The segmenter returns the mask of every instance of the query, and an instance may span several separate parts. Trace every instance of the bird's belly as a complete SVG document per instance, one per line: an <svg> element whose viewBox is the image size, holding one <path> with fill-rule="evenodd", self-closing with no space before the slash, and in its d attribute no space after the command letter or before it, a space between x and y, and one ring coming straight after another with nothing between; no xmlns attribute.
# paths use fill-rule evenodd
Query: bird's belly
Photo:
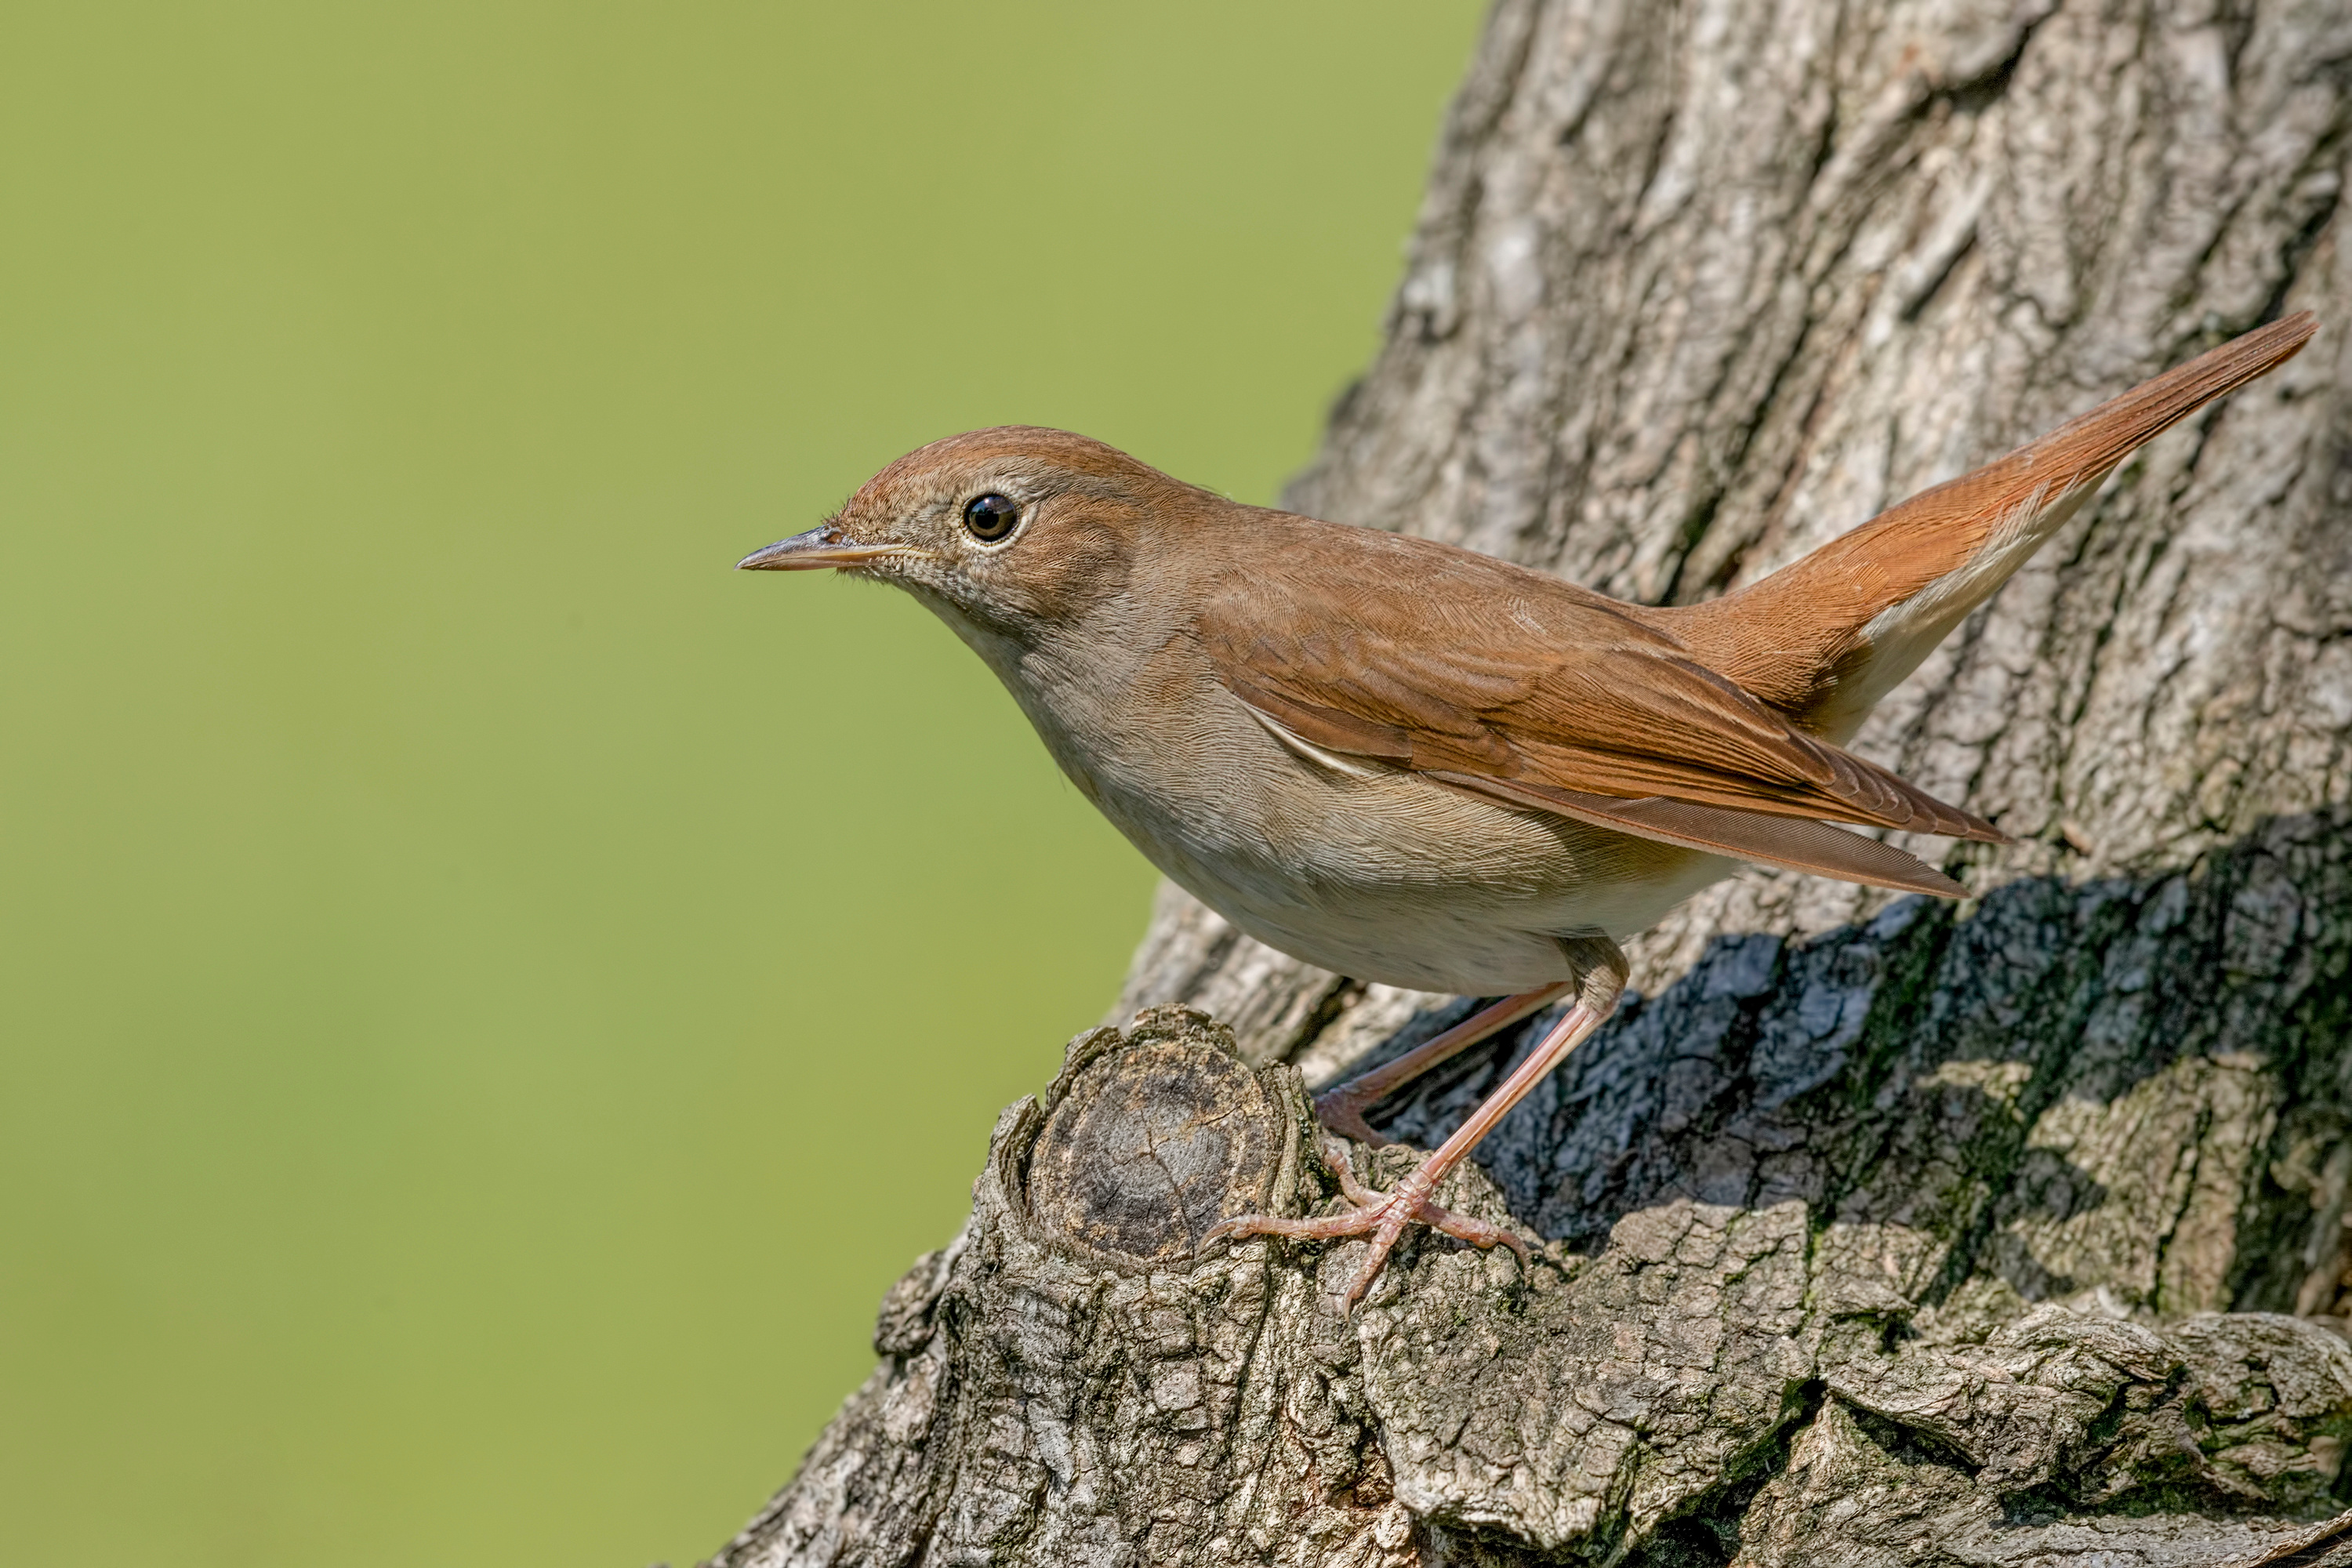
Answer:
<svg viewBox="0 0 2352 1568"><path fill-rule="evenodd" d="M1597 932L1622 938L1650 928L1681 900L1734 869L1737 863L1689 851L1675 852L1686 862L1671 879L1583 881L1531 897L1493 897L1473 884L1454 894L1407 893L1370 881L1336 896L1304 900L1270 895L1245 879L1168 868L1172 878L1244 932L1295 957L1351 978L1433 992L1486 996L1517 993L1578 977L1559 938Z"/></svg>
<svg viewBox="0 0 2352 1568"><path fill-rule="evenodd" d="M1597 931L1619 938L1650 928L1684 897L1735 870L1738 862L1486 801L1408 773L1384 771L1359 779L1305 766L1228 775L1218 799L1140 798L1108 788L1096 797L1107 815L1169 876L1246 933L1297 958L1359 980L1465 995L1528 991L1575 976L1558 938Z"/></svg>

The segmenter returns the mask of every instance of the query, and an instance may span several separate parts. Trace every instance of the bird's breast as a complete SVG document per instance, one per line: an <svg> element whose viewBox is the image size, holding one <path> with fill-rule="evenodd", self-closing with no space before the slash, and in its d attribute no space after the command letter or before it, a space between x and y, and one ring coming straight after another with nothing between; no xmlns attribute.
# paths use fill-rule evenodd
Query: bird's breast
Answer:
<svg viewBox="0 0 2352 1568"><path fill-rule="evenodd" d="M1393 767L1287 747L1214 679L1149 668L1092 691L1061 679L1021 698L1041 735L1072 781L1161 870L1247 933L1307 962L1353 977L1422 989L1482 994L1524 990L1571 977L1556 937L1597 930L1622 936L1648 927L1689 892L1729 871L1732 862L1487 801Z"/></svg>

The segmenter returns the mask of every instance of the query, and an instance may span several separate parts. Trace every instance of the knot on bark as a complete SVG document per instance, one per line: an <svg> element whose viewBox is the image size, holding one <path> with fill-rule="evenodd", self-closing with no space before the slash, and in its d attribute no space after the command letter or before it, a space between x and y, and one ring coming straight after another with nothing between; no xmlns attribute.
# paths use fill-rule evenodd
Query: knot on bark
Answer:
<svg viewBox="0 0 2352 1568"><path fill-rule="evenodd" d="M1099 1028L1074 1040L1046 1101L1045 1121L1027 1159L1025 1195L1031 1218L1042 1233L1090 1254L1127 1265L1169 1265L1194 1256L1208 1230L1223 1219L1264 1209L1270 1198L1285 1131L1272 1097L1236 1053L1232 1031L1190 1007L1164 1006L1140 1014L1129 1033Z"/></svg>

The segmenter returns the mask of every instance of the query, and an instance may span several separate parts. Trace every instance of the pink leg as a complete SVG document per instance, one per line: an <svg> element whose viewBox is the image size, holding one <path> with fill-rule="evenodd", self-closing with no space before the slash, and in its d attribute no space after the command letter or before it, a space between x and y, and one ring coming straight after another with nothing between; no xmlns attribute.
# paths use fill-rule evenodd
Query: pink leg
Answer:
<svg viewBox="0 0 2352 1568"><path fill-rule="evenodd" d="M1376 1132L1364 1119L1364 1112L1396 1089L1464 1050L1538 1011L1574 987L1574 982L1565 982L1505 998L1392 1061L1325 1091L1314 1102L1318 1118L1327 1128L1375 1148L1391 1142Z"/></svg>
<svg viewBox="0 0 2352 1568"><path fill-rule="evenodd" d="M1600 937L1570 939L1566 944L1584 973L1577 984L1580 999L1531 1053L1443 1145L1386 1195L1359 1186L1343 1159L1336 1165L1351 1211L1324 1219L1291 1220L1265 1215L1236 1216L1213 1228L1208 1237L1277 1235L1303 1240L1366 1236L1370 1242L1369 1255L1341 1299L1343 1309L1359 1300L1378 1274L1406 1225L1418 1221L1483 1247L1507 1242L1525 1260L1526 1247L1505 1230L1452 1214L1433 1202L1434 1188L1515 1106L1611 1014L1627 976L1626 962L1612 942Z"/></svg>

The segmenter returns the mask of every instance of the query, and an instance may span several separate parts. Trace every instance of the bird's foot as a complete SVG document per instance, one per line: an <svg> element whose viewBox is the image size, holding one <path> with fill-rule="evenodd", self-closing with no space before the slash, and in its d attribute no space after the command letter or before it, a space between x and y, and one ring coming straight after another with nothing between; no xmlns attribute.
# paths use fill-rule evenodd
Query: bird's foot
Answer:
<svg viewBox="0 0 2352 1568"><path fill-rule="evenodd" d="M1375 1149L1393 1142L1370 1128L1363 1114L1381 1095L1365 1095L1345 1082L1317 1097L1313 1105L1318 1120L1326 1129Z"/></svg>
<svg viewBox="0 0 2352 1568"><path fill-rule="evenodd" d="M1435 1184L1425 1163L1408 1174L1391 1193L1381 1193L1357 1182L1343 1147L1327 1139L1323 1146L1325 1156L1338 1175L1346 1199L1353 1206L1350 1212L1318 1219L1286 1219L1257 1215L1236 1216L1213 1226L1206 1239L1266 1235L1309 1240L1366 1237L1370 1252L1340 1299L1343 1312L1360 1300L1379 1273L1407 1225L1417 1222L1482 1248L1501 1245L1511 1247L1524 1269L1530 1260L1526 1244L1507 1229L1447 1210L1430 1197Z"/></svg>

